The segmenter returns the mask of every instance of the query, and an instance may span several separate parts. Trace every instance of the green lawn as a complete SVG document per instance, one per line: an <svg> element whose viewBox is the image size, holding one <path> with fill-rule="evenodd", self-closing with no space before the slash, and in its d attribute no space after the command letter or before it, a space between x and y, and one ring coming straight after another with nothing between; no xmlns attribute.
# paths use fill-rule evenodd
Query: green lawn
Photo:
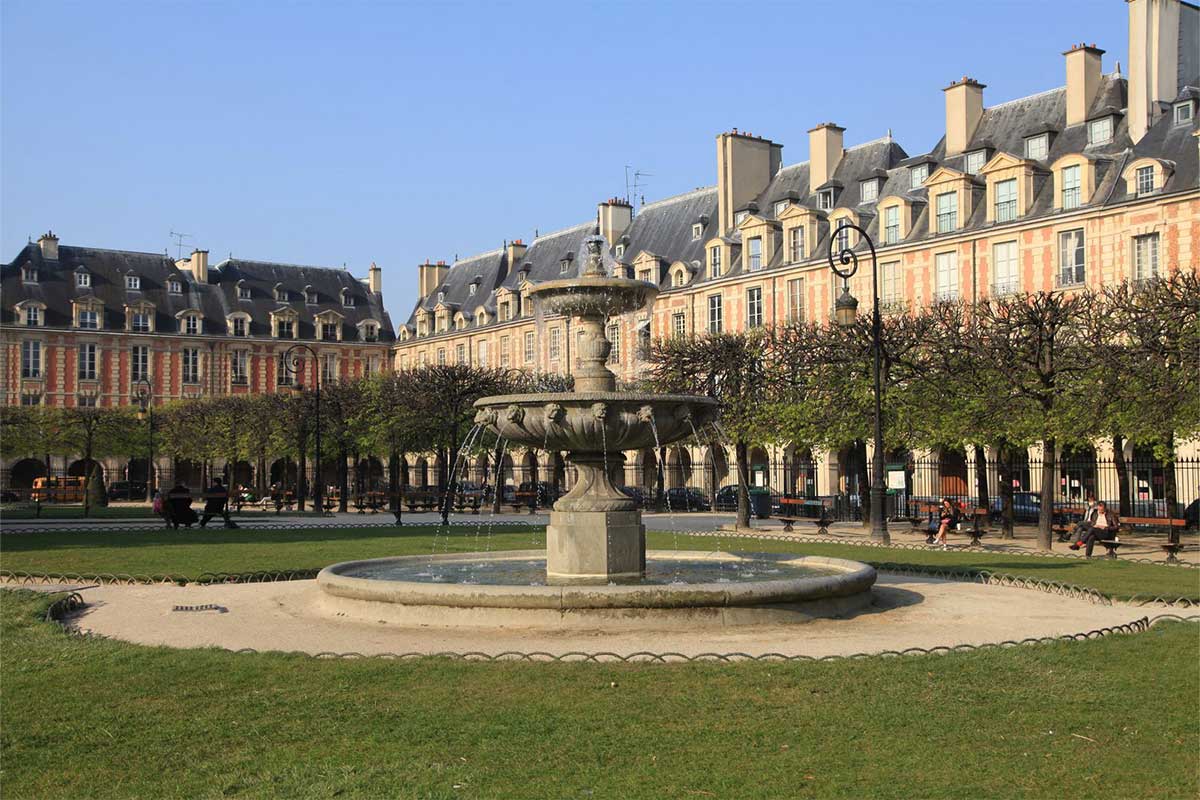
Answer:
<svg viewBox="0 0 1200 800"><path fill-rule="evenodd" d="M432 552L435 528L431 526L406 526L402 528L368 528L284 530L213 530L6 534L0 538L0 568L16 571L91 573L168 574L195 577L205 572L235 572L318 568L343 560ZM651 548L730 549L801 553L844 557L876 564L887 562L960 569L987 570L1087 586L1119 598L1139 594L1200 599L1200 570L1100 559L1061 559L980 552L890 549L837 544L686 536L660 532L648 536ZM438 535L437 551L496 550L545 546L543 529L496 525L489 544L475 526L451 527L449 535Z"/></svg>
<svg viewBox="0 0 1200 800"><path fill-rule="evenodd" d="M13 798L141 797L638 798L864 798L1192 798L1200 789L1195 762L1200 742L1194 699L1200 692L1197 625L1165 624L1139 635L942 656L783 664L617 665L359 661L330 661L272 654L238 655L216 650L181 651L70 637L40 618L50 598L20 591L0 592L4 720L0 741L4 794Z"/></svg>

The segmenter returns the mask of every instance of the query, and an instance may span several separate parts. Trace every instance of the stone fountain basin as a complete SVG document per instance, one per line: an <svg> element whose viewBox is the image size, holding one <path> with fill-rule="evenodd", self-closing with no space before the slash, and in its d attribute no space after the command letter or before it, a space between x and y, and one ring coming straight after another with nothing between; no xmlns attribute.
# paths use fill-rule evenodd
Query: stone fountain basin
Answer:
<svg viewBox="0 0 1200 800"><path fill-rule="evenodd" d="M317 577L323 611L339 616L409 625L576 627L589 628L599 626L668 627L703 624L720 626L761 623L776 624L850 615L869 606L877 570L863 563L838 558L685 551L649 551L647 561L672 560L752 561L756 558L770 558L777 564L818 568L830 574L737 582L590 585L511 585L427 582L354 577L355 570L394 566L405 568L473 562L522 561L545 558L542 549L488 554L470 553L412 556L344 562L324 568Z"/></svg>
<svg viewBox="0 0 1200 800"><path fill-rule="evenodd" d="M718 418L718 404L715 399L701 396L614 392L584 392L501 395L482 398L474 404L477 409L476 422L483 424L509 441L539 448L577 452L618 452L668 444L690 436Z"/></svg>
<svg viewBox="0 0 1200 800"><path fill-rule="evenodd" d="M634 279L596 276L582 276L575 278L553 280L530 286L528 295L537 299L542 309L550 313L572 316L587 316L606 317L638 310L646 306L658 293L658 287L651 283Z"/></svg>

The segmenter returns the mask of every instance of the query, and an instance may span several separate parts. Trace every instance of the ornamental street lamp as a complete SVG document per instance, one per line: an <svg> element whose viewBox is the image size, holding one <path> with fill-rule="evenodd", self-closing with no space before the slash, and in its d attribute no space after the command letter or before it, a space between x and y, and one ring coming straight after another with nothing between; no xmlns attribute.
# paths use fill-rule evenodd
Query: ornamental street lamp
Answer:
<svg viewBox="0 0 1200 800"><path fill-rule="evenodd" d="M156 472L154 464L154 430L153 405L153 389L148 377L144 376L133 382L137 388L135 397L139 404L137 415L139 421L148 420L149 442L149 451L147 481L147 500L152 502L156 486Z"/></svg>
<svg viewBox="0 0 1200 800"><path fill-rule="evenodd" d="M872 312L871 339L873 356L874 406L874 445L870 494L870 539L890 544L890 538L885 521L884 447L882 419L882 325L879 294L877 265L874 243L864 230L858 226L843 221L830 237L828 259L832 271L842 279L842 290L835 303L835 320L840 327L847 328L855 324L858 302L849 292L849 279L858 271L859 259L849 243L849 231L853 229L868 246L871 262L873 308ZM844 240L840 234L847 230ZM839 240L845 245L839 248Z"/></svg>
<svg viewBox="0 0 1200 800"><path fill-rule="evenodd" d="M315 399L315 441L316 463L314 469L314 488L312 493L314 510L320 513L322 509L321 452L321 436L320 395L321 389L319 357L315 350L306 344L300 343L288 348L280 357L280 366L284 373L297 376L293 386L293 391L298 394L304 391L303 383L304 357L298 350L305 350L312 355L314 367Z"/></svg>

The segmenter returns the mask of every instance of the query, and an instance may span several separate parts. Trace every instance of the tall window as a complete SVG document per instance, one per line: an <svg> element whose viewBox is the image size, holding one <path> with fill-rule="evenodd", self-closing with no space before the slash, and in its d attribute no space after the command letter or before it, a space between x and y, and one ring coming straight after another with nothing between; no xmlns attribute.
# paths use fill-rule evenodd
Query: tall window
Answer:
<svg viewBox="0 0 1200 800"><path fill-rule="evenodd" d="M686 315L683 313L676 313L672 315L672 337L681 338L686 335Z"/></svg>
<svg viewBox="0 0 1200 800"><path fill-rule="evenodd" d="M456 345L456 363L461 365L466 363L466 347L463 343Z"/></svg>
<svg viewBox="0 0 1200 800"><path fill-rule="evenodd" d="M199 383L199 366L200 354L198 349L194 348L184 348L182 351L182 382L193 384Z"/></svg>
<svg viewBox="0 0 1200 800"><path fill-rule="evenodd" d="M1060 264L1059 279L1059 285L1067 285L1080 284L1085 281L1085 261L1084 232L1082 228L1059 233Z"/></svg>
<svg viewBox="0 0 1200 800"><path fill-rule="evenodd" d="M1136 192L1139 197L1154 192L1155 188L1155 183L1154 168L1151 166L1145 166L1137 169L1136 174Z"/></svg>
<svg viewBox="0 0 1200 800"><path fill-rule="evenodd" d="M337 341L338 323L325 322L321 324L321 336L322 340L331 341Z"/></svg>
<svg viewBox="0 0 1200 800"><path fill-rule="evenodd" d="M125 278L125 288L128 290L140 290L140 276L128 275Z"/></svg>
<svg viewBox="0 0 1200 800"><path fill-rule="evenodd" d="M437 349L436 359L437 359L436 363L440 366L444 366L446 363L447 353L445 347Z"/></svg>
<svg viewBox="0 0 1200 800"><path fill-rule="evenodd" d="M478 347L478 354L477 358L479 366L484 367L488 366L488 342L484 341L485 342L479 342Z"/></svg>
<svg viewBox="0 0 1200 800"><path fill-rule="evenodd" d="M151 326L150 315L144 311L134 311L131 316L130 323L131 330L134 332L139 332L143 333L150 332Z"/></svg>
<svg viewBox="0 0 1200 800"><path fill-rule="evenodd" d="M526 363L530 363L534 361L535 353L535 336L534 332L526 332L524 335L524 360Z"/></svg>
<svg viewBox="0 0 1200 800"><path fill-rule="evenodd" d="M367 374L374 374L380 371L380 357L378 356L372 355L367 357L366 368Z"/></svg>
<svg viewBox="0 0 1200 800"><path fill-rule="evenodd" d="M136 382L148 377L149 373L149 350L148 346L136 345L131 347L130 360L130 380Z"/></svg>
<svg viewBox="0 0 1200 800"><path fill-rule="evenodd" d="M245 337L247 334L247 322L245 318L241 317L235 317L232 321L232 335L236 337Z"/></svg>
<svg viewBox="0 0 1200 800"><path fill-rule="evenodd" d="M247 352L243 350L236 350L231 353L231 380L234 385L244 385L248 383L247 359Z"/></svg>
<svg viewBox="0 0 1200 800"><path fill-rule="evenodd" d="M41 395L38 393L26 393L21 395L21 406L36 406L41 405Z"/></svg>
<svg viewBox="0 0 1200 800"><path fill-rule="evenodd" d="M692 227L692 240L697 240L701 238L703 231L703 225L699 223L694 223Z"/></svg>
<svg viewBox="0 0 1200 800"><path fill-rule="evenodd" d="M99 329L99 314L96 310L90 309L84 309L79 312L79 328L84 329Z"/></svg>
<svg viewBox="0 0 1200 800"><path fill-rule="evenodd" d="M748 267L750 271L756 271L762 268L762 241L761 237L753 237L748 240Z"/></svg>
<svg viewBox="0 0 1200 800"><path fill-rule="evenodd" d="M41 342L36 340L26 340L21 343L21 378L40 378L42 373L41 360Z"/></svg>
<svg viewBox="0 0 1200 800"><path fill-rule="evenodd" d="M554 360L559 359L561 354L561 329L557 328L552 328L549 334L549 359Z"/></svg>
<svg viewBox="0 0 1200 800"><path fill-rule="evenodd" d="M715 247L710 250L709 273L709 278L718 278L721 274L721 251L720 247Z"/></svg>
<svg viewBox="0 0 1200 800"><path fill-rule="evenodd" d="M184 333L190 335L197 335L199 332L199 317L195 314L184 316Z"/></svg>
<svg viewBox="0 0 1200 800"><path fill-rule="evenodd" d="M93 344L80 344L78 352L78 377L82 380L95 380L97 374L96 370L97 366L97 345Z"/></svg>
<svg viewBox="0 0 1200 800"><path fill-rule="evenodd" d="M41 324L41 307L33 305L29 305L24 307L25 317L25 325L29 327L39 327Z"/></svg>
<svg viewBox="0 0 1200 800"><path fill-rule="evenodd" d="M75 273L76 282L76 286L80 288L86 288L91 286L91 277L89 273L82 271Z"/></svg>
<svg viewBox="0 0 1200 800"><path fill-rule="evenodd" d="M1071 165L1063 168L1061 172L1061 208L1067 210L1079 207L1081 203L1081 169L1079 165Z"/></svg>
<svg viewBox="0 0 1200 800"><path fill-rule="evenodd" d="M884 209L884 244L897 244L900 240L900 207L896 206L892 206Z"/></svg>
<svg viewBox="0 0 1200 800"><path fill-rule="evenodd" d="M720 333L722 330L722 296L718 294L709 296L708 301L708 329L709 333Z"/></svg>
<svg viewBox="0 0 1200 800"><path fill-rule="evenodd" d="M1113 132L1113 117L1105 117L1088 123L1088 145L1095 145L1107 143L1112 140Z"/></svg>
<svg viewBox="0 0 1200 800"><path fill-rule="evenodd" d="M1029 159L1038 160L1045 160L1048 153L1048 134L1041 134L1029 138L1025 140L1025 157Z"/></svg>
<svg viewBox="0 0 1200 800"><path fill-rule="evenodd" d="M920 164L910 168L909 172L910 184L910 189L918 189L922 187L924 182L928 177L929 173L929 168L928 164Z"/></svg>
<svg viewBox="0 0 1200 800"><path fill-rule="evenodd" d="M500 366L504 367L509 366L510 361L509 344L509 338L507 335L500 337L499 348L500 352L499 359Z"/></svg>
<svg viewBox="0 0 1200 800"><path fill-rule="evenodd" d="M788 320L791 322L802 322L805 317L805 278L796 278L788 281L787 286L788 308Z"/></svg>
<svg viewBox="0 0 1200 800"><path fill-rule="evenodd" d="M1008 222L1017 218L1017 183L1016 178L997 182L995 189L995 197L994 218L996 222Z"/></svg>
<svg viewBox="0 0 1200 800"><path fill-rule="evenodd" d="M935 270L936 274L935 299L939 301L949 301L956 300L959 295L957 252L935 254Z"/></svg>
<svg viewBox="0 0 1200 800"><path fill-rule="evenodd" d="M616 364L621 362L621 343L620 330L618 324L609 324L606 328L606 337L611 346L608 358L608 363Z"/></svg>
<svg viewBox="0 0 1200 800"><path fill-rule="evenodd" d="M1019 289L1019 282L1017 252L1017 241L993 244L993 254L994 276L993 293L998 296L1016 293Z"/></svg>
<svg viewBox="0 0 1200 800"><path fill-rule="evenodd" d="M747 328L761 327L763 324L763 306L762 289L759 287L752 287L747 289L746 296L747 318Z"/></svg>
<svg viewBox="0 0 1200 800"><path fill-rule="evenodd" d="M937 211L937 233L943 233L953 232L957 227L957 192L945 192L937 195L936 201Z"/></svg>
<svg viewBox="0 0 1200 800"><path fill-rule="evenodd" d="M336 355L332 354L324 354L322 361L322 371L321 378L322 384L330 383L336 380L338 376L337 361ZM441 351L441 361L438 363L444 363L444 350Z"/></svg>
<svg viewBox="0 0 1200 800"><path fill-rule="evenodd" d="M1156 233L1134 237L1134 278L1138 281L1148 280L1157 277L1159 273L1159 235Z"/></svg>
<svg viewBox="0 0 1200 800"><path fill-rule="evenodd" d="M789 261L794 263L803 260L805 256L804 228L799 226L789 230Z"/></svg>
<svg viewBox="0 0 1200 800"><path fill-rule="evenodd" d="M900 275L900 262L894 261L880 265L881 279L881 295L880 300L883 307L897 307L903 299Z"/></svg>
<svg viewBox="0 0 1200 800"><path fill-rule="evenodd" d="M842 223L839 224L836 231L836 247L839 252L850 249L850 228Z"/></svg>

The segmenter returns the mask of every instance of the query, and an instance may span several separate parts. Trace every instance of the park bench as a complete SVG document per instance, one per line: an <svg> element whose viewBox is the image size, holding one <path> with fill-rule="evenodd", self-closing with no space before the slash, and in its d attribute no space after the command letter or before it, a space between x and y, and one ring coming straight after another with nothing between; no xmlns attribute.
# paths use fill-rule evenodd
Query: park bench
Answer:
<svg viewBox="0 0 1200 800"><path fill-rule="evenodd" d="M523 507L528 507L530 515L536 513L537 501L537 491L524 491L514 493L514 501L512 504L514 512L518 511Z"/></svg>
<svg viewBox="0 0 1200 800"><path fill-rule="evenodd" d="M825 533L827 526L832 520L828 519L826 512L827 506L824 501L813 499L785 497L779 499L781 511L779 518L784 524L784 532L793 532L795 523L804 521L806 519L813 521L821 529L821 533ZM813 513L803 513L809 510Z"/></svg>
<svg viewBox="0 0 1200 800"><path fill-rule="evenodd" d="M972 520L969 527L965 531L971 538L971 546L976 547L980 545L980 539L985 535L980 521L988 517L988 511L986 508L976 507L971 512ZM964 523L960 522L957 527L960 532L964 532L963 527Z"/></svg>
<svg viewBox="0 0 1200 800"><path fill-rule="evenodd" d="M1173 538L1176 528L1181 529L1186 527L1186 520L1173 518L1133 517L1120 518L1120 529L1129 532L1144 528L1157 529L1164 529L1169 533L1169 538ZM1159 545L1167 555L1166 563L1179 563L1177 555L1182 549L1181 543L1169 540L1166 544Z"/></svg>

